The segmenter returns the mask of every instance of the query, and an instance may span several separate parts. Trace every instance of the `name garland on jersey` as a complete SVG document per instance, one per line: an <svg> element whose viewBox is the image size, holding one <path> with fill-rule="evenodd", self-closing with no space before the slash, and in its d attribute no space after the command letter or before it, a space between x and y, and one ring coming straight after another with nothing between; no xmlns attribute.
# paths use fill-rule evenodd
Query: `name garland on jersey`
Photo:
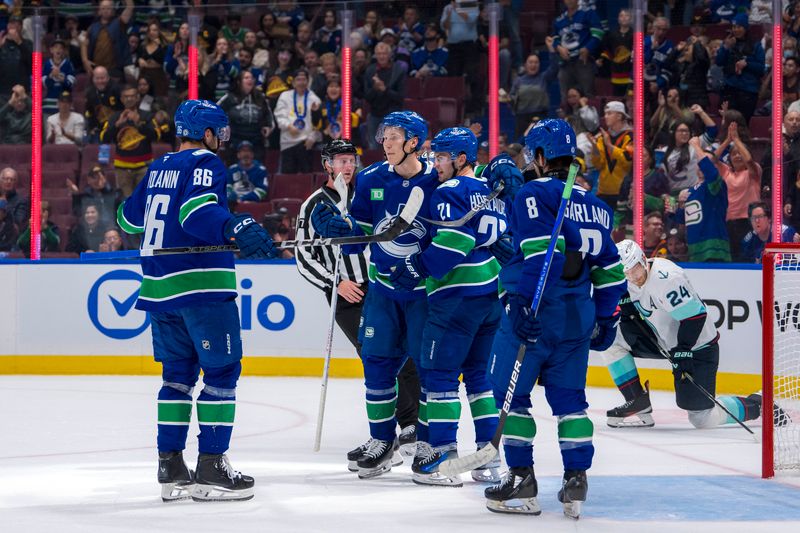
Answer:
<svg viewBox="0 0 800 533"><path fill-rule="evenodd" d="M569 203L565 215L571 220L578 222L590 222L599 224L607 229L611 229L611 218L609 212L596 206L577 203Z"/></svg>

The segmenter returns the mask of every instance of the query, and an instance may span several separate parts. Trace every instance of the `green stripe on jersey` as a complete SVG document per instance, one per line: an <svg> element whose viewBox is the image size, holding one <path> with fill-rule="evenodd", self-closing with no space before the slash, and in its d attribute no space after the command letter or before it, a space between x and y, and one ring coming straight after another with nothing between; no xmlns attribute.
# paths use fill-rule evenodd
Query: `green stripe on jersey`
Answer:
<svg viewBox="0 0 800 533"><path fill-rule="evenodd" d="M526 415L518 413L509 413L503 432L504 437L532 442L536 433L536 423L530 414Z"/></svg>
<svg viewBox="0 0 800 533"><path fill-rule="evenodd" d="M440 228L432 240L432 245L466 256L474 247L476 241L474 237L454 229Z"/></svg>
<svg viewBox="0 0 800 533"><path fill-rule="evenodd" d="M461 414L461 401L457 398L450 400L429 400L427 406L427 418L430 423L432 421L437 422L458 421Z"/></svg>
<svg viewBox="0 0 800 533"><path fill-rule="evenodd" d="M218 200L216 193L209 193L195 197L188 200L181 205L179 212L179 222L182 226L186 219L194 212L207 204L216 204Z"/></svg>
<svg viewBox="0 0 800 533"><path fill-rule="evenodd" d="M191 419L192 405L192 401L174 400L158 400L158 423L165 423L173 425L189 425Z"/></svg>
<svg viewBox="0 0 800 533"><path fill-rule="evenodd" d="M374 230L372 225L368 223L357 221L356 220L357 223L361 228L365 235L372 235Z"/></svg>
<svg viewBox="0 0 800 533"><path fill-rule="evenodd" d="M178 272L159 278L144 276L141 285L139 298L152 301L163 301L194 293L236 291L236 277L234 269L217 269L197 270Z"/></svg>
<svg viewBox="0 0 800 533"><path fill-rule="evenodd" d="M501 268L499 263L494 256L490 256L489 258L480 263L462 263L449 272L443 278L439 279L431 277L427 278L426 285L427 294L432 295L437 292L443 290L469 286L472 287L488 285L496 282Z"/></svg>
<svg viewBox="0 0 800 533"><path fill-rule="evenodd" d="M198 401L197 405L198 423L206 425L232 425L235 417L235 401Z"/></svg>
<svg viewBox="0 0 800 533"><path fill-rule="evenodd" d="M122 230L129 234L136 234L141 233L145 230L143 226L137 226L126 219L124 215L123 210L125 203L124 200L119 206L117 210L117 222Z"/></svg>
<svg viewBox="0 0 800 533"><path fill-rule="evenodd" d="M611 286L617 285L625 281L625 277L622 264L618 262L602 268L598 267L593 268L590 274L590 277L595 289L602 289Z"/></svg>
<svg viewBox="0 0 800 533"><path fill-rule="evenodd" d="M541 254L545 253L548 247L550 240L550 236L539 237L526 239L521 242L520 247L525 259ZM555 252L565 253L565 239L563 236L559 236L557 240Z"/></svg>

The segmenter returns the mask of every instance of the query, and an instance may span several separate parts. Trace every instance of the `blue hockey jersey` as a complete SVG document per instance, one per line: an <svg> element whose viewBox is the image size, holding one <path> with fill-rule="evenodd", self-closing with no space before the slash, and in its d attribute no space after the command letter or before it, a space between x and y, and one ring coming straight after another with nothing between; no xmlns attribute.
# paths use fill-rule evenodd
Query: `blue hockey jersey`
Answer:
<svg viewBox="0 0 800 533"><path fill-rule="evenodd" d="M393 166L385 161L373 164L359 172L356 178L356 189L350 213L358 224L355 233L368 235L384 231L401 211L413 187L418 186L423 190L425 197L419 213L428 213L431 195L439 184L437 172L430 163L423 163L422 172L407 180L395 172ZM369 277L371 285L370 291L374 287L396 300L416 299L425 297L425 286L423 281L413 292L396 291L389 281L391 267L406 256L423 251L428 245L431 239L428 225L417 218L410 228L395 240L390 242L372 243L370 247ZM350 245L343 247L343 254L360 253L366 245Z"/></svg>
<svg viewBox="0 0 800 533"><path fill-rule="evenodd" d="M589 295L592 291L597 316L606 317L614 313L620 297L625 292L627 285L616 246L611 236L614 215L605 203L581 187L574 186L545 287L543 303L551 298L559 298L566 293ZM510 224L517 254L501 272L501 283L505 290L532 297L541 271L545 254L555 222L564 184L560 179L547 177L527 182L516 195L510 217ZM566 255L581 254L582 260L577 272L571 272L568 279L564 279Z"/></svg>
<svg viewBox="0 0 800 533"><path fill-rule="evenodd" d="M672 85L672 80L673 74L671 69L673 65L673 53L675 48L671 40L666 39L660 43L657 47L653 48L652 36L649 35L644 37L644 53L643 58L646 66L645 77L646 81L655 81L662 90Z"/></svg>
<svg viewBox="0 0 800 533"><path fill-rule="evenodd" d="M497 293L497 281L501 266L488 247L505 232L507 225L504 204L501 200L496 199L460 227L449 227L431 226L433 240L421 256L422 263L430 275L426 282L426 287L429 298L476 296ZM430 219L450 221L459 219L471 211L472 207L484 202L490 192L486 179L467 176L458 176L445 181L433 192L430 202L430 215L425 216Z"/></svg>
<svg viewBox="0 0 800 533"><path fill-rule="evenodd" d="M227 170L221 160L209 150L199 149L169 153L154 161L133 193L118 209L117 222L126 233L143 233L141 249L227 244L223 231L225 224L231 217L226 201L226 186ZM169 255L141 258L143 277L136 308L150 311L164 311L204 302L230 300L236 297L236 283L233 254L229 252L218 253Z"/></svg>
<svg viewBox="0 0 800 533"><path fill-rule="evenodd" d="M580 49L586 47L593 56L598 56L598 49L604 34L600 20L595 10L578 9L571 18L565 10L554 22L555 36L554 47L561 45L568 49L571 59L578 58Z"/></svg>
<svg viewBox="0 0 800 533"><path fill-rule="evenodd" d="M45 117L58 112L58 98L61 93L65 91L72 91L75 80L75 70L69 59L65 57L58 66L61 73L64 77L62 81L55 81L50 75L55 66L52 59L48 59L44 62L42 70L42 81L45 88L45 92L42 106Z"/></svg>
<svg viewBox="0 0 800 533"><path fill-rule="evenodd" d="M231 165L228 169L227 194L229 201L242 201L257 202L262 201L267 197L268 191L268 172L265 166L259 160L254 160L250 168L245 169L238 163Z"/></svg>

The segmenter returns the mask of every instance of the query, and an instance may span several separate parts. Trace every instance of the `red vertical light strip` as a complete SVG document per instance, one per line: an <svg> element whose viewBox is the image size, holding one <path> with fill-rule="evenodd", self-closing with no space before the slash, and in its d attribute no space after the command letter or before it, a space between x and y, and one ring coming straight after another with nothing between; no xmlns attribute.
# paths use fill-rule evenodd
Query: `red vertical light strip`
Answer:
<svg viewBox="0 0 800 533"><path fill-rule="evenodd" d="M198 37L200 29L200 16L198 12L193 12L188 15L189 30L188 67L188 99L199 99L199 90L198 86L199 78L198 51Z"/></svg>
<svg viewBox="0 0 800 533"><path fill-rule="evenodd" d="M774 278L775 252L765 248L762 258L762 376L762 405L773 406L773 356ZM770 478L774 476L773 435L773 416L763 416L762 421L762 478Z"/></svg>
<svg viewBox="0 0 800 533"><path fill-rule="evenodd" d="M783 141L782 137L783 105L782 62L782 38L780 17L775 17L773 28L773 69L772 76L772 156L773 160L772 171L772 192L773 242L781 242L782 232L782 210L783 206L782 193ZM781 0L773 0L773 9L777 9L774 13L782 13Z"/></svg>
<svg viewBox="0 0 800 533"><path fill-rule="evenodd" d="M41 35L41 19L38 13L34 18L34 46L32 54L32 72L31 95L32 99L31 180L30 189L31 193L30 244L31 260L41 260L41 169L42 147L42 84L41 78L42 68Z"/></svg>
<svg viewBox="0 0 800 533"><path fill-rule="evenodd" d="M488 61L489 77L489 150L490 158L494 158L498 153L498 144L500 123L499 118L499 41L498 37L499 13L499 4L493 3L488 6L489 10L489 37L488 41L489 53Z"/></svg>
<svg viewBox="0 0 800 533"><path fill-rule="evenodd" d="M645 114L644 105L644 11L643 0L636 0L634 7L634 48L633 53L634 95L634 108L633 112L634 124L634 136L633 181L634 190L633 211L634 241L641 244L643 240L644 194L643 182L644 178L644 171L643 158L645 138L644 116Z"/></svg>
<svg viewBox="0 0 800 533"><path fill-rule="evenodd" d="M352 52L350 39L350 35L352 28L353 12L350 10L342 10L342 63L341 67L342 75L342 93L341 126L342 130L341 137L344 139L352 139L351 133L352 101L352 73L351 66Z"/></svg>

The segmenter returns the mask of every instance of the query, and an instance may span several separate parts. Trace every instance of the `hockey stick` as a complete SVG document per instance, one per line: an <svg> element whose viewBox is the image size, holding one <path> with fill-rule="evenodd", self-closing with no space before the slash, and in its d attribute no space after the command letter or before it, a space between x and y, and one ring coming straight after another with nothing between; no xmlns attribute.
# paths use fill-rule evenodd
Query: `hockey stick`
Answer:
<svg viewBox="0 0 800 533"><path fill-rule="evenodd" d="M742 421L732 413L720 402L701 385L696 382L691 374L687 373L683 373L681 377L689 381L708 399L712 401L719 407L738 424L747 431L755 438L755 433ZM652 332L648 331L637 316L631 314L630 318L645 335L650 336ZM655 342L661 355L669 361L674 369L674 363L672 358L666 350L657 342ZM764 410L762 401L762 417Z"/></svg>
<svg viewBox="0 0 800 533"><path fill-rule="evenodd" d="M342 255L340 247L335 247L336 259L334 268L332 290L330 305L330 314L329 325L327 333L325 359L324 357L323 369L314 446L314 452L320 451L322 429L325 407L330 363L332 352L332 346L335 323L336 309L338 298L339 270L341 263ZM342 173L339 173L334 182L334 187L339 195L340 201L337 205L341 214L346 216L347 212L348 188L344 180Z"/></svg>
<svg viewBox="0 0 800 533"><path fill-rule="evenodd" d="M440 465L439 470L445 476L452 477L477 468L491 461L499 452L499 448L505 424L510 411L513 394L517 385L526 351L526 343L521 343L516 358L499 416L498 425L491 442L473 454L463 457L446 460ZM565 183L558 211L532 301L531 309L536 317L552 261L575 180L578 170L578 165L574 163L570 167L568 177Z"/></svg>
<svg viewBox="0 0 800 533"><path fill-rule="evenodd" d="M479 212L487 206L488 206L491 201L498 197L505 187L504 182L500 181L494 190L479 204L471 208L472 209L459 219L450 221L445 221L433 220L422 217L418 217L425 222L436 226L445 227L460 227L464 225Z"/></svg>
<svg viewBox="0 0 800 533"><path fill-rule="evenodd" d="M360 235L341 237L283 241L274 245L278 249L282 249L298 247L321 247L333 245L365 244L392 241L406 231L416 217L424 199L424 192L418 187L414 186L403 209L399 215L384 232L371 235ZM81 261L93 261L115 259L122 259L180 254L196 253L239 252L237 245L215 245L188 247L179 247L152 249L126 250L107 252L81 253Z"/></svg>

